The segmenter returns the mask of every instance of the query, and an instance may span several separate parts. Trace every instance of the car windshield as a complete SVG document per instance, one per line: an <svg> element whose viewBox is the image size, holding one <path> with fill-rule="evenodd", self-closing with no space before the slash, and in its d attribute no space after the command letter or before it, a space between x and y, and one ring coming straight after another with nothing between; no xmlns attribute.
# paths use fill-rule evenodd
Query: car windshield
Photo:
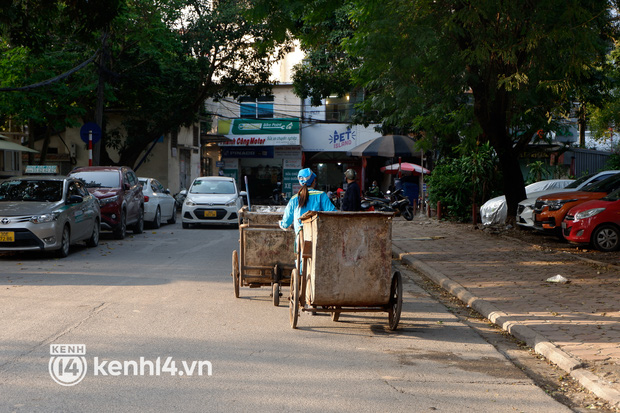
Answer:
<svg viewBox="0 0 620 413"><path fill-rule="evenodd" d="M86 171L84 172L71 173L71 176L78 178L84 181L87 188L120 188L120 176L118 172L114 171Z"/></svg>
<svg viewBox="0 0 620 413"><path fill-rule="evenodd" d="M577 179L573 182L565 187L566 188L577 188L587 180L593 176L595 174L587 174L589 175L585 175Z"/></svg>
<svg viewBox="0 0 620 413"><path fill-rule="evenodd" d="M596 183L589 185L585 188L581 189L584 191L591 192L610 192L614 191L620 187L620 174L616 174Z"/></svg>
<svg viewBox="0 0 620 413"><path fill-rule="evenodd" d="M616 201L620 200L620 189L617 190L607 195L606 197L602 198L602 200L607 201Z"/></svg>
<svg viewBox="0 0 620 413"><path fill-rule="evenodd" d="M47 180L10 180L0 183L0 201L19 201L42 202L57 202L62 199L63 185L63 181Z"/></svg>
<svg viewBox="0 0 620 413"><path fill-rule="evenodd" d="M202 180L196 179L190 189L190 193L195 194L236 194L235 186L232 181L210 180Z"/></svg>

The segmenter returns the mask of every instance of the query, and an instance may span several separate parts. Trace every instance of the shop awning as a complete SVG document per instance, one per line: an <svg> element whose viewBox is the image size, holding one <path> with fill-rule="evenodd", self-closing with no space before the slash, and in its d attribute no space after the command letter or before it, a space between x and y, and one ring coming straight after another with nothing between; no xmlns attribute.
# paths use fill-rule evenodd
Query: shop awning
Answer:
<svg viewBox="0 0 620 413"><path fill-rule="evenodd" d="M27 152L38 153L38 151L7 140L8 138L2 135L0 135L0 150L7 150L14 151Z"/></svg>

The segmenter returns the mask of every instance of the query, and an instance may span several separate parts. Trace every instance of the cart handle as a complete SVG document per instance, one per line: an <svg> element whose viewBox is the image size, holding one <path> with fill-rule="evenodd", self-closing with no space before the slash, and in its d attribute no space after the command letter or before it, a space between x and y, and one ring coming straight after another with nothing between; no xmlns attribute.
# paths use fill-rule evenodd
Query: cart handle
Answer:
<svg viewBox="0 0 620 413"><path fill-rule="evenodd" d="M250 228L269 229L276 229L281 230L279 226L278 225L262 224L253 224L245 223L240 225L239 224L239 228Z"/></svg>

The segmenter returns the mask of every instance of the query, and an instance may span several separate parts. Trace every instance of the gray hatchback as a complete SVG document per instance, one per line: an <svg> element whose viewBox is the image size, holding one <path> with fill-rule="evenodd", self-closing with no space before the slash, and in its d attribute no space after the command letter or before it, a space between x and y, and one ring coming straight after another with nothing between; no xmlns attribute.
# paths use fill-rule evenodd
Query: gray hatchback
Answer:
<svg viewBox="0 0 620 413"><path fill-rule="evenodd" d="M55 250L58 257L66 257L69 253L70 245L83 241L91 248L99 244L100 222L100 209L98 200L87 191L83 183L79 179L62 176L36 176L32 175L6 179L0 183L0 251L18 251Z"/></svg>

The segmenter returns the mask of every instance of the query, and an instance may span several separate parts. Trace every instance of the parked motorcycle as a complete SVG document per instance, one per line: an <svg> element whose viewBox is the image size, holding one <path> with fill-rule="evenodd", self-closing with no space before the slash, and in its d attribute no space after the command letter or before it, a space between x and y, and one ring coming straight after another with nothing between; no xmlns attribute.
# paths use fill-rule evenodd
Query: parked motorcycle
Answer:
<svg viewBox="0 0 620 413"><path fill-rule="evenodd" d="M180 192L175 195L174 194L175 204L176 210L181 211L182 209L183 204L187 195L187 190L183 188Z"/></svg>
<svg viewBox="0 0 620 413"><path fill-rule="evenodd" d="M403 195L401 189L398 189L392 192L389 191L385 194L390 198L367 197L369 196L363 197L361 205L363 210L371 211L394 212L397 216L402 215L406 220L410 221L414 218L413 208L410 204L408 198Z"/></svg>
<svg viewBox="0 0 620 413"><path fill-rule="evenodd" d="M286 195L282 190L282 186L281 182L277 182L276 186L272 191L272 195L268 198L270 198L270 203L273 205L286 205L288 202Z"/></svg>

